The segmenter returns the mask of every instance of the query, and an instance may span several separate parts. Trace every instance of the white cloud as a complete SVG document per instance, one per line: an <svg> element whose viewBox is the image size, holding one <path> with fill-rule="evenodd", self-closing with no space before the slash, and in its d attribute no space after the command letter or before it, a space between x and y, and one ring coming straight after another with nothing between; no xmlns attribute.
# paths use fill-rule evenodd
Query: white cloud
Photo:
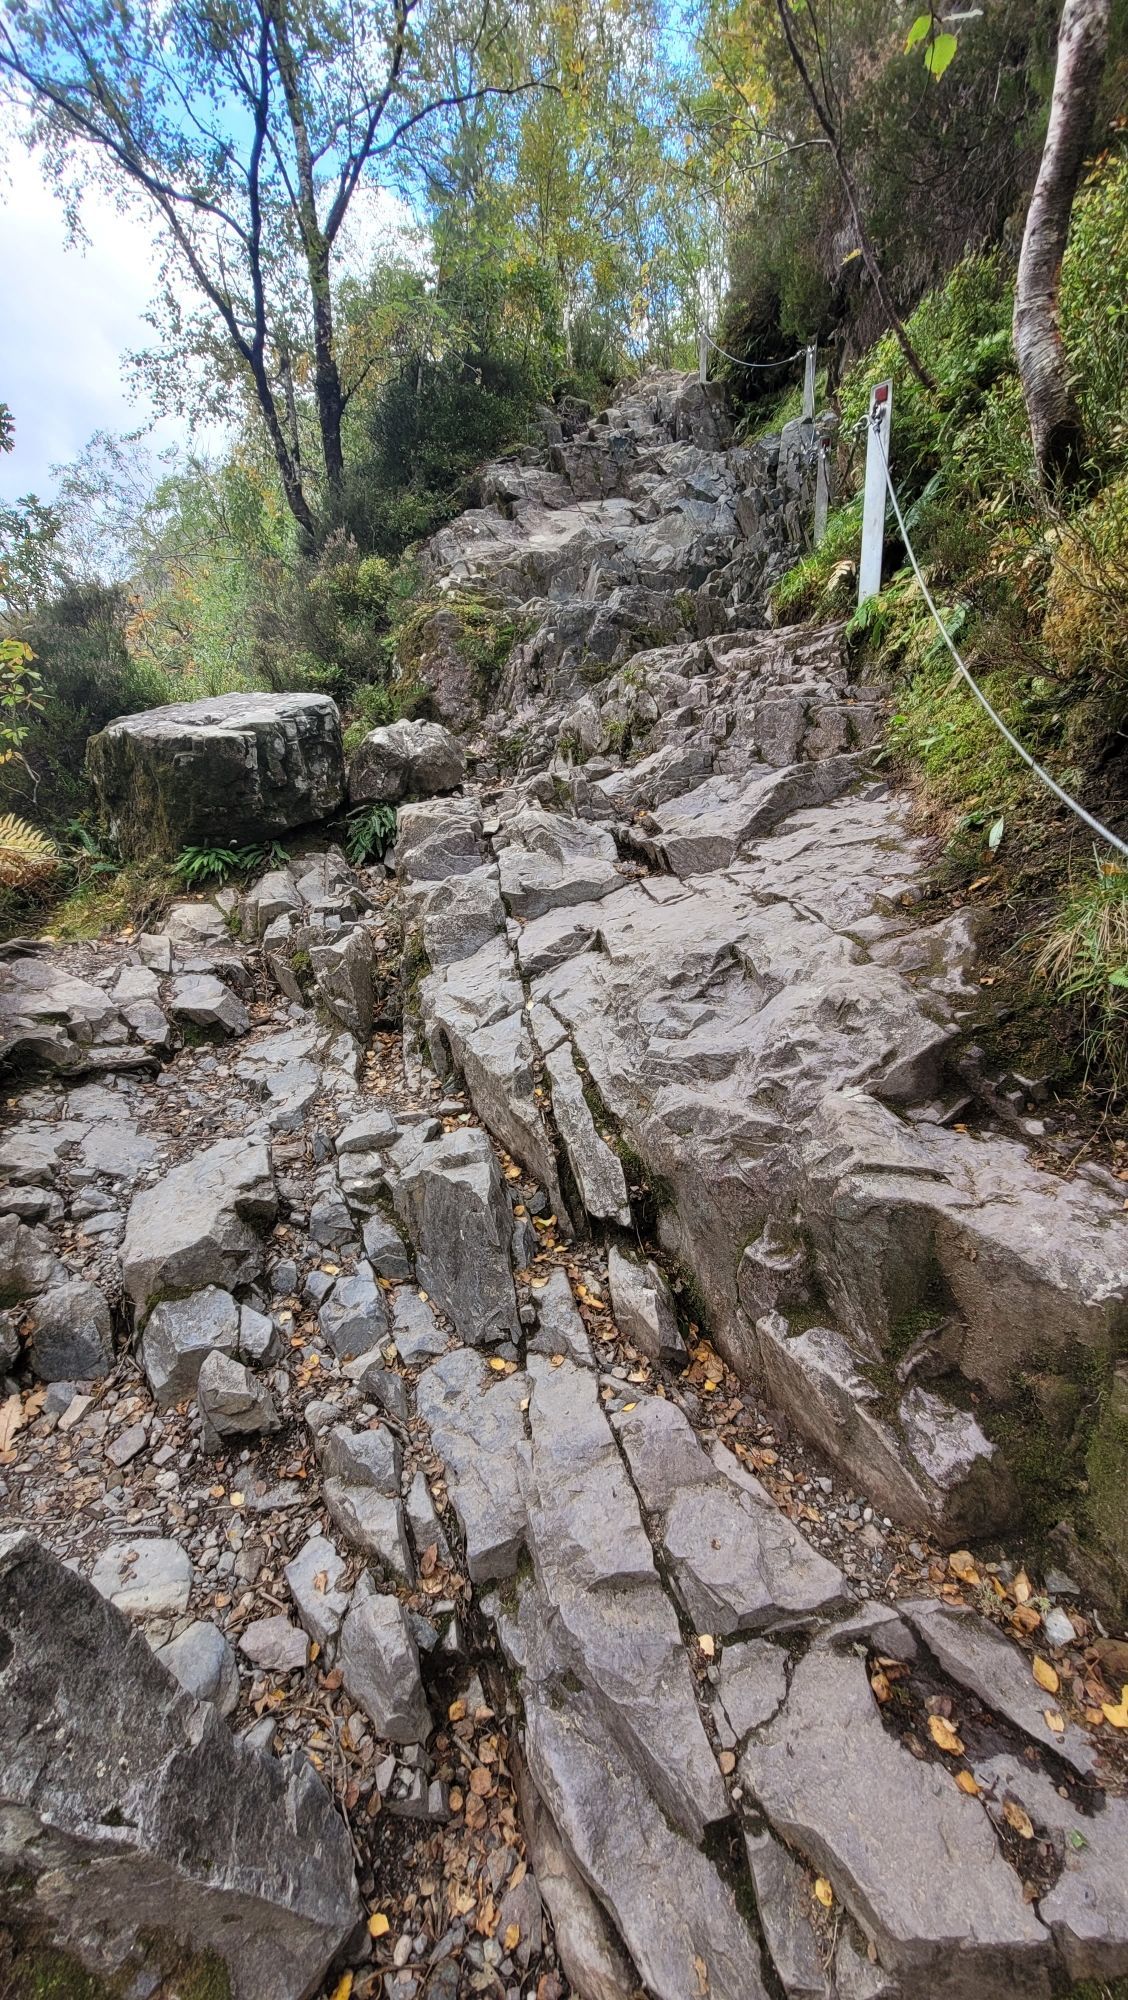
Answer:
<svg viewBox="0 0 1128 2000"><path fill-rule="evenodd" d="M56 485L49 468L75 458L95 430L127 431L152 425L153 413L147 397L126 393L123 356L148 344L151 332L143 317L156 285L159 261L155 226L139 207L120 212L108 197L93 190L83 201L81 214L87 242L69 243L63 205L42 178L35 159L14 140L0 152L0 256L4 301L0 316L0 399L10 405L16 422L16 449L0 460L0 495L9 500L30 490L49 498ZM353 203L341 261L344 268L361 269L377 248L407 247L411 218L406 205L388 191L362 188ZM154 449L187 441L187 425L165 417L148 434ZM197 442L219 444L219 433Z"/></svg>
<svg viewBox="0 0 1128 2000"><path fill-rule="evenodd" d="M121 432L149 424L153 415L147 400L126 395L121 357L147 342L143 315L153 293L158 263L154 228L140 211L119 212L107 198L93 192L82 208L88 242L68 245L63 206L42 179L35 159L14 143L0 161L0 270L4 275L4 304L0 316L0 399L10 404L16 423L16 449L0 461L0 489L8 499L31 490L48 497L54 486L49 467L73 458L97 428ZM155 446L184 441L186 430L174 421L162 420L151 434Z"/></svg>

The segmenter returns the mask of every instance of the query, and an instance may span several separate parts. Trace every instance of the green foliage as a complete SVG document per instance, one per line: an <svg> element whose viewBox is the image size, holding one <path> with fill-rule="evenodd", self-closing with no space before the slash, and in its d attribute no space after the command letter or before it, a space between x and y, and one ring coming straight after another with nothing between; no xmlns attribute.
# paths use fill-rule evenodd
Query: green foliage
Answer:
<svg viewBox="0 0 1128 2000"><path fill-rule="evenodd" d="M233 875L247 875L264 868L282 868L289 858L286 850L277 841L240 846L235 842L229 847L210 847L188 846L183 849L173 864L173 871L187 887L194 889L224 881Z"/></svg>
<svg viewBox="0 0 1128 2000"><path fill-rule="evenodd" d="M344 846L348 859L358 866L383 855L394 841L396 829L396 811L394 806L382 803L357 809L349 814Z"/></svg>
<svg viewBox="0 0 1128 2000"><path fill-rule="evenodd" d="M0 638L0 766L20 755L28 736L33 714L42 709L42 679L31 664L35 656L30 646L15 637Z"/></svg>
<svg viewBox="0 0 1128 2000"><path fill-rule="evenodd" d="M1036 969L1063 999L1076 1003L1082 1023L1087 1052L1111 1071L1116 1090L1128 1088L1128 870L1098 861L1092 878L1072 891L1047 926Z"/></svg>

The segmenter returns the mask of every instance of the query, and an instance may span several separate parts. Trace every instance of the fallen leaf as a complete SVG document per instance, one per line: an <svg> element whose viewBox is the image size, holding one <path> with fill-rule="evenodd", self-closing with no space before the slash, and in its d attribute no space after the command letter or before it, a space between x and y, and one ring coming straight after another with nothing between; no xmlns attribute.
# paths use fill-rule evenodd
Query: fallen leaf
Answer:
<svg viewBox="0 0 1128 2000"><path fill-rule="evenodd" d="M962 1769L956 1773L955 1781L959 1789L966 1794L973 1797L979 1795L980 1788L972 1772L967 1769Z"/></svg>
<svg viewBox="0 0 1128 2000"><path fill-rule="evenodd" d="M351 1970L344 1973L333 1990L332 2000L350 2000L353 1988L353 1974Z"/></svg>
<svg viewBox="0 0 1128 2000"><path fill-rule="evenodd" d="M884 1672L877 1670L869 1677L872 1690L879 1703L886 1704L891 1698L892 1690L889 1680Z"/></svg>
<svg viewBox="0 0 1128 2000"><path fill-rule="evenodd" d="M1028 1815L1018 1802L1009 1799L1003 1805L1002 1816L1005 1822L1024 1840L1031 1840L1034 1836L1034 1827Z"/></svg>
<svg viewBox="0 0 1128 2000"><path fill-rule="evenodd" d="M963 1754L964 1744L952 1725L943 1716L933 1715L928 1718L929 1733L935 1745L945 1754L958 1755Z"/></svg>
<svg viewBox="0 0 1128 2000"><path fill-rule="evenodd" d="M515 1922L508 1925L503 1935L503 1947L506 1953L512 1953L517 1947L520 1941L520 1926Z"/></svg>
<svg viewBox="0 0 1128 2000"><path fill-rule="evenodd" d="M238 1509L244 1506L245 1502L245 1494L241 1491L232 1491L230 1498L230 1503L233 1509Z"/></svg>
<svg viewBox="0 0 1128 2000"><path fill-rule="evenodd" d="M1116 1729L1128 1729L1128 1684L1124 1684L1121 1691L1121 1700L1119 1704L1101 1703L1101 1711L1106 1721Z"/></svg>
<svg viewBox="0 0 1128 2000"><path fill-rule="evenodd" d="M25 1419L20 1397L18 1393L13 1393L0 1406L0 1450L7 1451L15 1434L23 1426Z"/></svg>
<svg viewBox="0 0 1128 2000"><path fill-rule="evenodd" d="M697 1643L702 1655L708 1659L712 1659L715 1654L715 1641L711 1634L698 1635Z"/></svg>
<svg viewBox="0 0 1128 2000"><path fill-rule="evenodd" d="M1015 1606L1011 1616L1011 1622L1015 1629L1028 1637L1042 1624L1041 1614L1031 1605Z"/></svg>
<svg viewBox="0 0 1128 2000"><path fill-rule="evenodd" d="M980 1577L973 1558L968 1550L957 1550L950 1554L948 1559L950 1571L962 1581L973 1586L978 1586Z"/></svg>
<svg viewBox="0 0 1128 2000"><path fill-rule="evenodd" d="M813 1892L816 1899L823 1907L829 1910L833 1906L834 1898L832 1886L829 1880L824 1877L818 1877L815 1882Z"/></svg>
<svg viewBox="0 0 1128 2000"><path fill-rule="evenodd" d="M470 1792L475 1796L481 1798L489 1795L493 1787L493 1779L489 1770L481 1765L477 1765L471 1773L469 1784Z"/></svg>
<svg viewBox="0 0 1128 2000"><path fill-rule="evenodd" d="M1021 1605L1027 1603L1032 1594L1031 1584L1025 1570L1020 1570L1014 1579L1012 1587L1016 1602Z"/></svg>
<svg viewBox="0 0 1128 2000"><path fill-rule="evenodd" d="M1056 1694L1060 1687L1060 1677L1052 1665L1039 1656L1035 1654L1032 1665L1033 1676L1038 1685L1050 1694Z"/></svg>
<svg viewBox="0 0 1128 2000"><path fill-rule="evenodd" d="M368 1924L369 1935L374 1938L378 1938L388 1934L390 1927L390 1922L386 1914L382 1912L375 1912L370 1916Z"/></svg>
<svg viewBox="0 0 1128 2000"><path fill-rule="evenodd" d="M1048 1708L1043 1711L1044 1719L1048 1727L1056 1734L1061 1735L1065 1730L1065 1722L1062 1716L1055 1710Z"/></svg>
<svg viewBox="0 0 1128 2000"><path fill-rule="evenodd" d="M719 1753L718 1762L723 1775L731 1775L736 1766L736 1758L732 1750L724 1750Z"/></svg>

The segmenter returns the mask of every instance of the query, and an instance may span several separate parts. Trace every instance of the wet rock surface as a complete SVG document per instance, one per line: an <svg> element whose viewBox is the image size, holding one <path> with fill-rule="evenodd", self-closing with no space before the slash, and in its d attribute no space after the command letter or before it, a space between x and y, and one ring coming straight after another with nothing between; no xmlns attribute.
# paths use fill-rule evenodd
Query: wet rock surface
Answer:
<svg viewBox="0 0 1128 2000"><path fill-rule="evenodd" d="M1005 1538L1023 1503L995 1406L1029 1378L1048 1409L1079 1351L1098 1408L1123 1347L1128 1230L1119 1193L1094 1173L1065 1179L975 1108L957 1067L976 970L973 928L929 895L930 846L866 758L883 729L882 692L857 683L837 629L766 631L763 588L796 547L799 439L732 448L718 395L664 376L482 479L483 507L444 528L423 553L431 578L490 588L524 630L494 699L498 733L521 738L503 770L437 614L433 656L467 767L398 811L395 881L313 840L226 902L183 901L138 939L23 952L3 967L0 1041L23 1066L0 1136L0 1506L31 1535L11 1545L28 1578L1 1683L33 1641L74 1680L65 1740L115 1746L114 1758L47 1751L40 1710L11 1751L12 1841L30 1840L37 1913L92 1964L134 1954L151 1895L247 1995L338 1993L346 1969L355 2000L812 1996L812 2000L1059 2000L1076 1980L1128 1977L1124 1732L1115 1725L1128 1659L1112 1607L1091 1603L1083 1547L1019 1564ZM178 1814L202 1814L206 1853L187 1894ZM184 1014L203 981L213 1019ZM125 1868L141 1900L121 1916Z"/></svg>

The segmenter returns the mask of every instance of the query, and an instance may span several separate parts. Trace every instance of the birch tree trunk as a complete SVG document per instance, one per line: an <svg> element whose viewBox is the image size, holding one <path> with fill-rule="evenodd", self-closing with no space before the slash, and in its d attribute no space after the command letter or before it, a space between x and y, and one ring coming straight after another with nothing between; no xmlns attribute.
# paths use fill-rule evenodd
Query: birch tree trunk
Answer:
<svg viewBox="0 0 1128 2000"><path fill-rule="evenodd" d="M1065 0L1058 36L1056 72L1049 121L1039 170L1026 221L1016 285L1013 336L1039 476L1044 484L1077 481L1083 465L1085 441L1083 423L1061 335L1059 313L1060 278L1072 206L1092 126L1108 43L1110 0Z"/></svg>

